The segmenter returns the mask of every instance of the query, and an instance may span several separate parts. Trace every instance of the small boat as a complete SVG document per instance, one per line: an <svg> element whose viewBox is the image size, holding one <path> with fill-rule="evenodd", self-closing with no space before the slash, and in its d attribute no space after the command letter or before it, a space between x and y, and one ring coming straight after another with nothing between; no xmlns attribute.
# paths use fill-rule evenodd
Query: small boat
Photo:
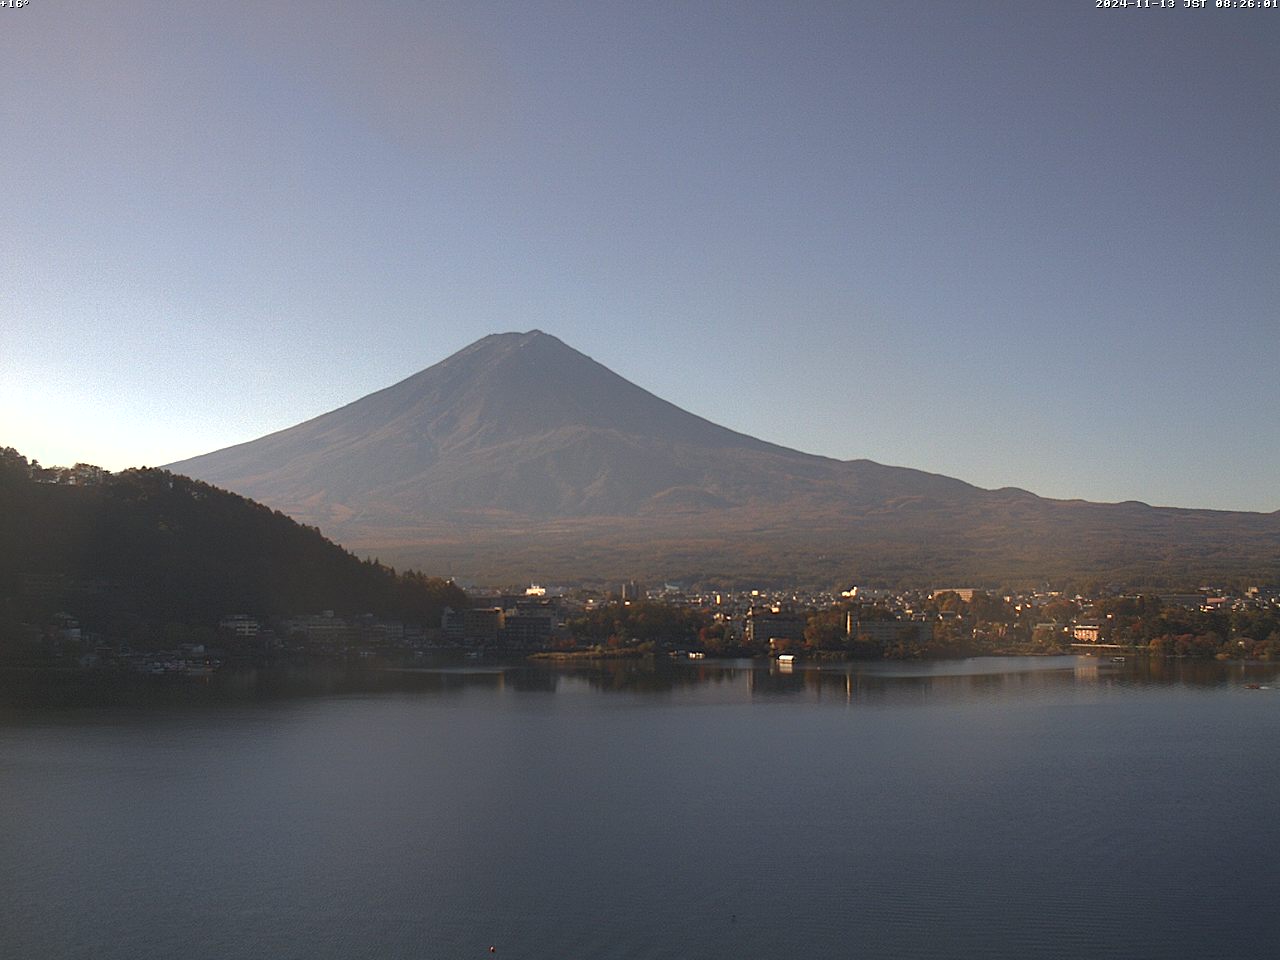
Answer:
<svg viewBox="0 0 1280 960"><path fill-rule="evenodd" d="M795 661L795 656L791 654L782 654L777 657L778 663L791 663Z"/></svg>
<svg viewBox="0 0 1280 960"><path fill-rule="evenodd" d="M1111 658L1111 662L1116 663L1121 663L1126 662L1126 657L1122 656L1114 656Z"/></svg>

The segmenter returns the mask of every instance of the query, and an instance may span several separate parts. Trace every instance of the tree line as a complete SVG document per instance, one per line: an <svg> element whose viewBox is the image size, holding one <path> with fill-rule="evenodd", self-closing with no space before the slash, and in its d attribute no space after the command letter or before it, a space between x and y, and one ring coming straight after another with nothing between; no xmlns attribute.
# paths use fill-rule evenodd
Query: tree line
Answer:
<svg viewBox="0 0 1280 960"><path fill-rule="evenodd" d="M144 641L173 624L209 624L232 612L264 619L325 610L437 625L443 606L467 607L466 594L453 583L415 571L399 572L373 559L360 559L325 538L317 528L299 524L282 513L217 487L160 469L133 469L114 474L85 463L72 468L43 468L11 448L0 449L0 639L20 627L65 611L87 628L108 637Z"/></svg>

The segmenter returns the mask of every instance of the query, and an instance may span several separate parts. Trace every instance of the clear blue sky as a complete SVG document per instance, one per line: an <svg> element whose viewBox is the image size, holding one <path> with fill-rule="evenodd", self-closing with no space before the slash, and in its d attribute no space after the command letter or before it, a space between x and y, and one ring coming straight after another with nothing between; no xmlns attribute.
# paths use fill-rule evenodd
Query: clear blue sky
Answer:
<svg viewBox="0 0 1280 960"><path fill-rule="evenodd" d="M1093 0L790 3L100 2L33 0L24 9L0 9L0 441L46 463L95 462L111 468L170 462L289 426L401 379L490 332L542 328L677 405L739 430L814 453L924 468L990 487L1017 485L1048 496L1271 511L1280 504L1280 10L1097 9Z"/></svg>

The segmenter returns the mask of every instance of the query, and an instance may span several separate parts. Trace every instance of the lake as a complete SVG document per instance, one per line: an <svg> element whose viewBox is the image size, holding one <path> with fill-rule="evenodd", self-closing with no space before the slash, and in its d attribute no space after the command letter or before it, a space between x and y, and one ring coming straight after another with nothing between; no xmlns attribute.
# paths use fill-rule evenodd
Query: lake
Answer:
<svg viewBox="0 0 1280 960"><path fill-rule="evenodd" d="M351 678L330 673L248 674L126 687L8 682L0 691L0 951L3 958L695 958L1272 958L1280 953L1280 666L1052 657L783 668L747 662L461 666Z"/></svg>

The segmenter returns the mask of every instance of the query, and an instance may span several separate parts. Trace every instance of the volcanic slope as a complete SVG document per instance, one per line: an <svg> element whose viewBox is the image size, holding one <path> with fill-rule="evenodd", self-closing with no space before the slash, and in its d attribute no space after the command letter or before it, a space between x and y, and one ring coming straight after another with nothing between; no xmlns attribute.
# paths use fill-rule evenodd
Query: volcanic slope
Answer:
<svg viewBox="0 0 1280 960"><path fill-rule="evenodd" d="M399 383L290 429L169 466L173 470L236 491L317 526L351 549L482 581L551 576L576 581L625 577L832 582L852 577L921 583L942 577L997 583L1064 576L1173 579L1213 572L1224 575L1280 569L1280 516L1046 500L1017 489L987 491L948 477L861 460L839 461L795 451L726 429L658 398L556 339L536 331L491 335Z"/></svg>

